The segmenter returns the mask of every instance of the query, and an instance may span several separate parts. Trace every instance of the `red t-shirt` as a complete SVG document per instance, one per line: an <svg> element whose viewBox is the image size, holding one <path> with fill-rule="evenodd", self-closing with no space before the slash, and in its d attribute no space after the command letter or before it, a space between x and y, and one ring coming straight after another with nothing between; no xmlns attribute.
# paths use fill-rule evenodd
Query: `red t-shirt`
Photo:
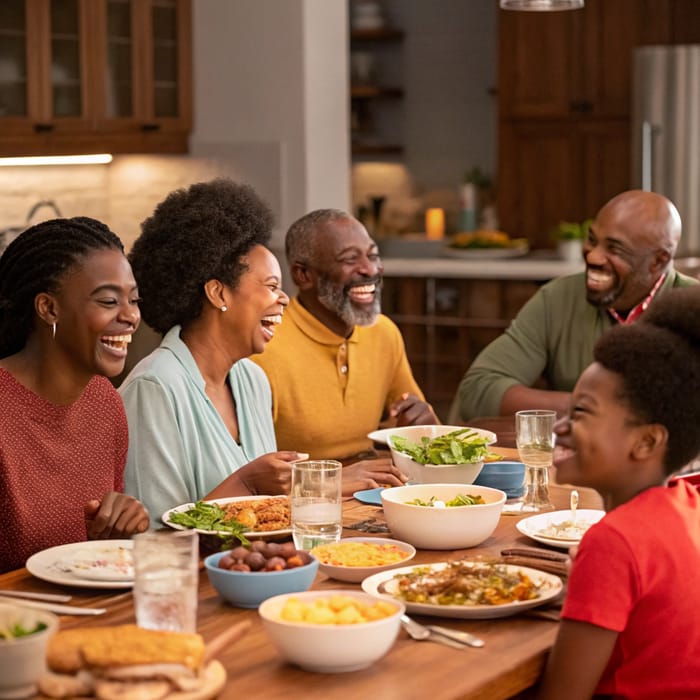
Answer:
<svg viewBox="0 0 700 700"><path fill-rule="evenodd" d="M30 555L45 548L86 539L83 508L87 501L101 498L107 491L123 491L123 475L128 443L127 423L121 398L106 378L97 376L90 381L77 401L67 406L53 405L29 390L4 369L0 369L0 510L2 521L0 528L0 573L22 567Z"/></svg>
<svg viewBox="0 0 700 700"><path fill-rule="evenodd" d="M678 482L669 486L649 489L609 513L584 535L572 570L562 616L620 632L612 655L595 693L637 700L673 700L679 698L700 698L700 493L688 483Z"/></svg>

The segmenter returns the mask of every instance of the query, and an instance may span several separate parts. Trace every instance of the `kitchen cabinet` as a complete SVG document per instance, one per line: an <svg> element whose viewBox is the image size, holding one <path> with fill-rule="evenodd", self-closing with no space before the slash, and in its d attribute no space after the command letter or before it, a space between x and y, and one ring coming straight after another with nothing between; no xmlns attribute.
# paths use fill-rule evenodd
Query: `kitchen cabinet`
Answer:
<svg viewBox="0 0 700 700"><path fill-rule="evenodd" d="M464 279L452 277L391 277L384 273L381 308L400 328L406 345L407 355L417 382L441 419L447 421L449 408L459 383L470 364L484 347L501 334L522 306L539 288L538 281L510 279Z"/></svg>
<svg viewBox="0 0 700 700"><path fill-rule="evenodd" d="M185 152L191 123L191 0L4 0L0 6L0 154L11 155L105 152Z"/></svg>
<svg viewBox="0 0 700 700"><path fill-rule="evenodd" d="M630 186L630 118L633 49L640 45L700 41L700 3L687 0L587 0L582 10L548 13L499 11L498 162L498 210L502 228L515 236L527 236L534 247L553 247L550 231L560 220L581 220L593 216L604 202Z"/></svg>
<svg viewBox="0 0 700 700"><path fill-rule="evenodd" d="M401 100L404 91L399 85L398 54L404 33L398 29L382 28L368 30L352 29L350 35L351 54L350 58L351 74L350 96L351 100L351 148L353 157L400 154L404 151L399 135L401 130Z"/></svg>

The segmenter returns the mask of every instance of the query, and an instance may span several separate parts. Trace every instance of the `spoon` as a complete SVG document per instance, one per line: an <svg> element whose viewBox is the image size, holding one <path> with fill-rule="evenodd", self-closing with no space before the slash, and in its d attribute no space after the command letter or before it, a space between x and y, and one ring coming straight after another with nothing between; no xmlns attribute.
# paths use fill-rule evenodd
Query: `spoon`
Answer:
<svg viewBox="0 0 700 700"><path fill-rule="evenodd" d="M571 520L573 525L577 524L576 523L576 513L579 501L579 493L575 489L571 491L570 498Z"/></svg>

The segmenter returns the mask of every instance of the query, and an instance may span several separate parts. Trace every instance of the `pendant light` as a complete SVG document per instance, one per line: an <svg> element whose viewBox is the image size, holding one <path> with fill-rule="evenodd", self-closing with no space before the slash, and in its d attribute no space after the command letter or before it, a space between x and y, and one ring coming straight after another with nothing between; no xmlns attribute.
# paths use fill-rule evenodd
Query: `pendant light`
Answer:
<svg viewBox="0 0 700 700"><path fill-rule="evenodd" d="M584 0L500 0L500 5L501 9L508 10L533 11L554 11L579 9L584 7Z"/></svg>

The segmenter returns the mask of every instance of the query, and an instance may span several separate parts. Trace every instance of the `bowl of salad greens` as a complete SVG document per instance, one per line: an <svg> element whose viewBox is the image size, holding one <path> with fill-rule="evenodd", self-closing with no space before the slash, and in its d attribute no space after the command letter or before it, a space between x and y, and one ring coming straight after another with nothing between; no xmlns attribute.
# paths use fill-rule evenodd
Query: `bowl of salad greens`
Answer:
<svg viewBox="0 0 700 700"><path fill-rule="evenodd" d="M410 483L456 483L471 484L477 478L485 461L499 458L489 448L496 440L496 435L490 431L463 426L435 425L422 425L397 428L388 431L387 440L395 466L407 475Z"/></svg>
<svg viewBox="0 0 700 700"><path fill-rule="evenodd" d="M46 671L45 659L47 643L51 635L58 629L59 623L58 617L52 613L25 607L19 604L10 604L0 603L0 698L22 698L36 694L38 678Z"/></svg>
<svg viewBox="0 0 700 700"><path fill-rule="evenodd" d="M462 549L479 545L491 536L498 523L506 496L503 491L483 486L455 483L451 484L417 484L384 489L380 494L387 524L395 538L411 544L416 548L437 550L452 549Z"/></svg>

